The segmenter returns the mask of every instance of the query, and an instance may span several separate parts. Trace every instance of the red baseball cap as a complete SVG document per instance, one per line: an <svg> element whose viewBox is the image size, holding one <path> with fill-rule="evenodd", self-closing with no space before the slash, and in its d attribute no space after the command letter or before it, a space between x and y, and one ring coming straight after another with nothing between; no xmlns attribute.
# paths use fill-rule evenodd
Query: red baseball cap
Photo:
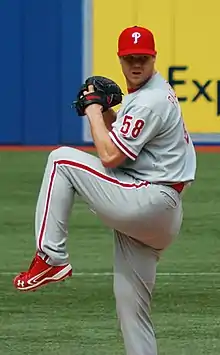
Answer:
<svg viewBox="0 0 220 355"><path fill-rule="evenodd" d="M119 57L128 55L137 54L146 54L150 55L155 56L157 53L155 49L155 44L154 37L151 31L143 27L135 26L131 27L129 27L123 30L120 35L118 41L118 51L117 53Z"/></svg>

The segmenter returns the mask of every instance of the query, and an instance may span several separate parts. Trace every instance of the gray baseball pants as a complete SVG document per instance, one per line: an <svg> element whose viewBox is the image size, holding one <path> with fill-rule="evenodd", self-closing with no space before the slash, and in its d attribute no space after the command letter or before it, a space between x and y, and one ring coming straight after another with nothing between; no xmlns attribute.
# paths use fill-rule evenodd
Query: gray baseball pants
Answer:
<svg viewBox="0 0 220 355"><path fill-rule="evenodd" d="M117 312L119 318L127 355L157 355L157 349L156 340L150 314L150 306L156 275L156 269L161 251L168 247L179 233L182 221L182 204L180 195L170 187L146 183L135 179L119 169L110 169L104 168L99 159L92 155L70 147L61 147L51 152L48 159L36 207L35 229L37 248L42 256L48 255L48 263L54 265L61 265L68 262L69 255L66 249L66 242L68 234L68 222L74 202L74 197L77 192L103 222L110 228L114 230L115 254L114 267L114 289Z"/></svg>

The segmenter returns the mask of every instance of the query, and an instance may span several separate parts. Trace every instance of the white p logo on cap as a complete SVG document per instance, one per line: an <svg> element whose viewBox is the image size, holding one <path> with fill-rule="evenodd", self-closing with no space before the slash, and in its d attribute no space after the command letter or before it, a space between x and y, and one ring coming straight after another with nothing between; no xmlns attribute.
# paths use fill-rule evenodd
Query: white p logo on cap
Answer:
<svg viewBox="0 0 220 355"><path fill-rule="evenodd" d="M135 32L133 33L132 34L132 38L134 38L134 44L137 44L138 43L138 39L142 36L141 35L139 32Z"/></svg>

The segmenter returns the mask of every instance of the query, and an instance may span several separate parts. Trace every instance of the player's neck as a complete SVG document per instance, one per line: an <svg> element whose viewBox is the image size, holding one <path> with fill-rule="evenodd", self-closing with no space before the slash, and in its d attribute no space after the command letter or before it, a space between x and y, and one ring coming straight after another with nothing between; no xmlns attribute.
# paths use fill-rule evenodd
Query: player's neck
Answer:
<svg viewBox="0 0 220 355"><path fill-rule="evenodd" d="M127 90L128 94L135 92L145 85L156 73L158 71L154 70L152 74L153 75L151 75L143 82L139 85L137 86L138 85L133 85L127 80L126 79L127 86Z"/></svg>

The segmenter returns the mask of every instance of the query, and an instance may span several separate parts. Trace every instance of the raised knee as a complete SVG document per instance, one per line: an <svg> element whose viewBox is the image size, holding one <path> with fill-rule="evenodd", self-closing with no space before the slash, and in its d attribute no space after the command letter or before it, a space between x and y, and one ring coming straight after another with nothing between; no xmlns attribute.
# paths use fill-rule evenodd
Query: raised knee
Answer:
<svg viewBox="0 0 220 355"><path fill-rule="evenodd" d="M48 160L51 161L55 161L60 159L64 159L66 157L69 150L72 149L72 148L64 146L57 148L51 151L48 157Z"/></svg>

